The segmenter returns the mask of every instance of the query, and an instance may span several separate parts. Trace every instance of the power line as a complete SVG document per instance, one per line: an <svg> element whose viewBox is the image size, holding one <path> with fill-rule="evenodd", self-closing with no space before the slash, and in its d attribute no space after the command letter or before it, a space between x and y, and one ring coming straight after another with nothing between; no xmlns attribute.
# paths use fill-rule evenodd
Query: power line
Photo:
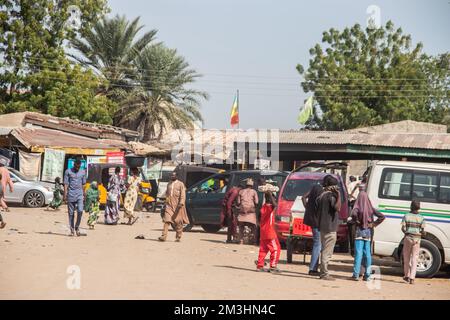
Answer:
<svg viewBox="0 0 450 320"><path fill-rule="evenodd" d="M337 80L342 81L365 81L369 80L374 81L384 81L388 80L399 81L429 81L429 79L419 78L354 78L342 77L338 78L322 77L310 77L306 76L292 77L267 76L259 75L232 74L211 73L202 73L201 75L217 76L226 77L240 77L251 78L274 79L293 79L297 80L302 77L305 78L305 81L318 80L326 80L333 81ZM143 68L124 68L126 69L140 71L146 71L154 73L169 73L168 70L153 69ZM55 61L55 59L37 58L30 57L26 59L34 61L41 62ZM81 66L85 66L84 64L77 62L79 61L67 60L70 62L75 63ZM127 75L134 75L132 74L121 73ZM32 64L26 63L32 65ZM92 69L92 67L89 68Z"/></svg>
<svg viewBox="0 0 450 320"><path fill-rule="evenodd" d="M362 98L366 99L381 98L430 98L434 97L443 99L444 97L428 95L388 95L366 96L354 96L344 95L346 96L338 95L314 95L315 98L345 99L352 98ZM289 95L282 94L278 95L263 93L250 93L242 92L242 95L255 96L267 96L288 97L292 97L301 98L302 95ZM113 87L130 88L143 88L139 85L112 85ZM219 94L234 95L236 92L219 92L211 91L207 93L215 94ZM75 79L65 79L62 81L75 82L84 82L83 80ZM59 78L47 77L47 79L62 80ZM144 89L153 89L148 87L144 87ZM310 96L304 94L303 97Z"/></svg>
<svg viewBox="0 0 450 320"><path fill-rule="evenodd" d="M263 85L268 86L269 89L273 88L276 86L291 86L300 87L300 83L277 83L255 82L246 82L230 81L226 81L208 80L199 78L191 83L204 83L202 82L210 83L231 84L234 86L239 85ZM381 85L379 84L356 83L354 84L337 84L339 83L331 84L323 84L319 83L313 85L318 86L336 86L340 88L342 87L377 87ZM387 84L382 84L383 86L392 87L404 86L405 87L421 87L427 84L412 84L408 83L404 84L389 83ZM151 84L158 80L153 79L151 80L145 80L139 79L135 81L137 81L140 83L149 83ZM64 71L59 68L47 66L44 70L48 69L54 71ZM165 82L166 85L173 84L177 84L177 82ZM385 89L387 91L390 90L407 90L398 88L399 89ZM365 89L355 89L355 91L362 91ZM385 90L380 88L380 91ZM40 67L42 66L38 65L34 65ZM386 79L388 81L392 79ZM351 91L348 88L347 91ZM154 77L157 79L159 77ZM340 90L342 89L335 89Z"/></svg>

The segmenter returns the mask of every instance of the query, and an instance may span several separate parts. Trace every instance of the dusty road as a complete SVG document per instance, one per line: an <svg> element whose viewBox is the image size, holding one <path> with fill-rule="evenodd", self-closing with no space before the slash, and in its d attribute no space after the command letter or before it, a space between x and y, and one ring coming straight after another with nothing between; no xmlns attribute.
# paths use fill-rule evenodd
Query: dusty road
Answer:
<svg viewBox="0 0 450 320"><path fill-rule="evenodd" d="M224 244L225 233L208 234L198 229L184 234L181 244L174 242L174 232L170 233L168 242L162 243L156 241L161 231L161 222L158 214L145 214L132 226L121 225L113 226L98 224L94 231L84 229L88 236L73 238L66 236L67 220L65 208L58 212L47 212L41 209L12 208L12 212L3 215L8 224L0 233L0 299L316 299L450 299L450 277L444 273L433 279L418 279L413 287L401 281L401 271L395 264L383 262L381 280L372 283L370 289L364 281L356 283L347 279L351 276L352 258L345 255L335 255L331 269L338 279L333 282L322 281L307 275L307 267L301 263L285 265L285 251L282 251L280 269L284 272L280 275L254 272L254 264L258 251L257 247ZM68 272L80 270L80 289L68 289L67 280L74 279ZM147 238L141 241L134 238L141 233ZM375 265L380 265L380 260L375 260ZM85 226L85 215L81 226ZM302 258L295 255L297 262Z"/></svg>

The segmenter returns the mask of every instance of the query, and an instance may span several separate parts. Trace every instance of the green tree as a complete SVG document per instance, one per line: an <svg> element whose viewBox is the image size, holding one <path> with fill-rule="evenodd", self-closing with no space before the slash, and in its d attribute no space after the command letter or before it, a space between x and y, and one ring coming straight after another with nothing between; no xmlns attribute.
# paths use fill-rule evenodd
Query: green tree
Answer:
<svg viewBox="0 0 450 320"><path fill-rule="evenodd" d="M317 114L307 123L307 127L332 130L339 130L409 119L420 121L444 123L444 117L448 112L449 97L448 82L450 77L449 70L449 53L434 57L422 53L422 43L412 47L410 35L404 35L401 28L395 29L393 23L389 21L384 27L362 29L359 23L350 28L346 28L341 32L333 28L323 33L322 40L323 46L317 44L309 50L311 57L307 71L302 65L297 66L297 71L305 77L302 85L304 92L313 92L315 100L320 107L322 115Z"/></svg>
<svg viewBox="0 0 450 320"><path fill-rule="evenodd" d="M117 105L103 95L95 93L99 87L104 85L99 78L90 71L83 70L79 65L72 66L68 61L65 65L61 65L58 71L47 69L37 73L29 75L28 80L31 86L38 86L42 89L38 92L28 91L14 94L14 99L0 107L0 112L5 113L21 111L37 111L60 117L66 117L75 118L84 121L94 122L108 124L112 124L112 116L117 109Z"/></svg>
<svg viewBox="0 0 450 320"><path fill-rule="evenodd" d="M77 54L70 55L83 65L93 68L94 71L108 80L108 87L103 89L108 95L117 100L131 91L130 78L136 70L133 66L133 62L142 51L146 47L152 42L157 32L155 29L144 33L141 37L137 38L137 34L141 31L144 26L139 24L139 17L130 22L125 17L118 15L112 18L105 17L97 22L88 30L84 33L82 38L76 38L71 41L71 46L76 50Z"/></svg>
<svg viewBox="0 0 450 320"><path fill-rule="evenodd" d="M106 0L74 0L70 1L54 0L2 0L0 6L0 112L9 112L32 110L52 113L74 117L78 117L83 114L83 120L111 122L111 117L102 116L100 111L94 111L95 116L91 118L85 118L89 113L82 113L76 108L70 108L80 96L85 103L92 103L94 110L99 102L104 102L103 108L107 110L114 106L103 97L96 97L93 85L100 83L92 73L70 66L65 56L64 45L66 41L83 34L107 11ZM70 8L76 8L80 14L78 28L69 23L72 13ZM69 110L63 110L66 102Z"/></svg>
<svg viewBox="0 0 450 320"><path fill-rule="evenodd" d="M187 87L195 81L200 75L192 69L182 56L178 55L176 50L167 48L162 43L146 47L135 60L135 65L137 72L136 76L133 80L136 86L129 96L120 103L120 108L115 117L115 123L122 126L136 129L142 133L144 141L161 138L165 129L193 128L195 121L202 121L202 117L199 111L200 100L209 98L206 93Z"/></svg>

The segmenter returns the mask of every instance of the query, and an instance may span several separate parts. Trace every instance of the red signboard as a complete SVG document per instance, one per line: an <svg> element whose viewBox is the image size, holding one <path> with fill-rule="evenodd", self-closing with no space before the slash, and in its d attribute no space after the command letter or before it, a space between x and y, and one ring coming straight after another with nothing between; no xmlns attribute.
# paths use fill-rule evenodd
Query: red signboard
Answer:
<svg viewBox="0 0 450 320"><path fill-rule="evenodd" d="M126 153L118 151L120 152L108 152L106 153L107 163L116 164L121 164L121 165L125 164L125 154ZM123 169L121 172L121 176L124 178L126 178L126 173ZM114 173L114 168L111 168L110 170L110 174Z"/></svg>

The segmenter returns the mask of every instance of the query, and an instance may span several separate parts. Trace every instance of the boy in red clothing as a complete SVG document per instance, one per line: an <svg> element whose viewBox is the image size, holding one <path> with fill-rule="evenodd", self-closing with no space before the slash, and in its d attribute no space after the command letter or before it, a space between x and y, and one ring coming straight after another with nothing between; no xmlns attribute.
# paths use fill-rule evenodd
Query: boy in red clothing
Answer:
<svg viewBox="0 0 450 320"><path fill-rule="evenodd" d="M257 271L264 271L264 261L267 254L270 250L270 267L269 272L278 273L281 271L277 267L280 255L281 247L274 228L275 216L274 210L276 205L276 200L271 192L265 192L265 202L260 211L261 212L260 223L260 247L257 265Z"/></svg>

